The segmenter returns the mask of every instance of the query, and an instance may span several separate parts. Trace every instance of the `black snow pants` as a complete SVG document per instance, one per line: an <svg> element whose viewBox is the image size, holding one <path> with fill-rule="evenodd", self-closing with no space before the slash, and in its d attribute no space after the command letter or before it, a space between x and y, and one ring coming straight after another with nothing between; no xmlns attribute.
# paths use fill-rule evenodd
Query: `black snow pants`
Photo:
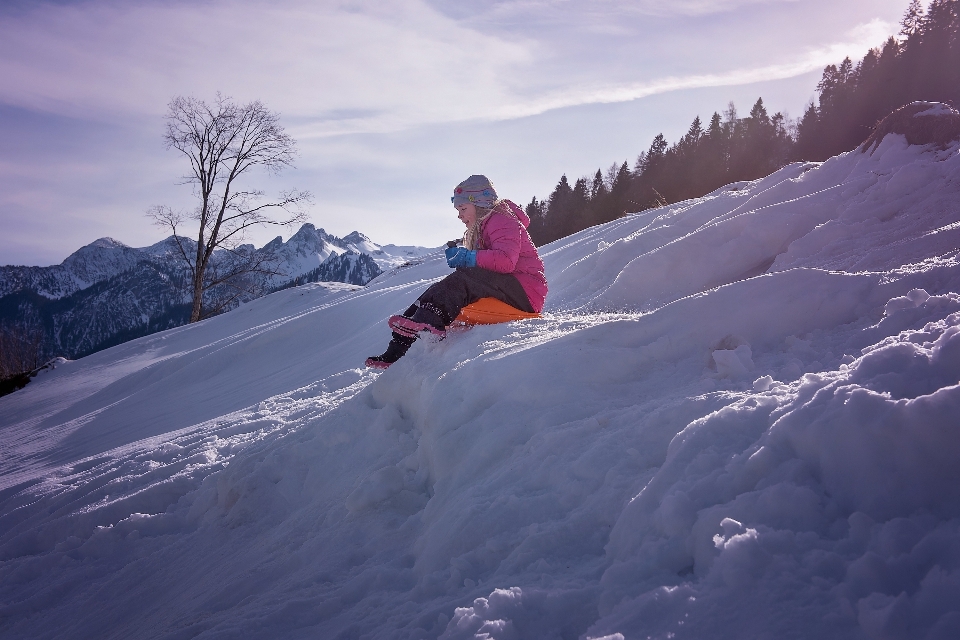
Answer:
<svg viewBox="0 0 960 640"><path fill-rule="evenodd" d="M523 288L515 276L475 267L459 268L453 273L430 286L402 315L408 318L442 329L451 323L464 307L485 297L492 297L521 310L532 313L533 309ZM415 341L416 337L403 335L395 331L385 353L372 359L388 365L400 359Z"/></svg>
<svg viewBox="0 0 960 640"><path fill-rule="evenodd" d="M522 286L515 276L477 267L459 268L448 276L430 286L418 299L419 306L430 308L439 314L446 325L452 322L464 307L485 297L492 297L523 311L531 313L534 311ZM407 311L412 313L416 309L416 305Z"/></svg>

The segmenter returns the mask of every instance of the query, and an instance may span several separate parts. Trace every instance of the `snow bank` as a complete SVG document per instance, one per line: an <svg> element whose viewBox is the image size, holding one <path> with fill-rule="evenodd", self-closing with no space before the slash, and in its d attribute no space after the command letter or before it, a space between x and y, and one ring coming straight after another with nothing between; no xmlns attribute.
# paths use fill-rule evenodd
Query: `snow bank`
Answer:
<svg viewBox="0 0 960 640"><path fill-rule="evenodd" d="M960 112L946 104L918 101L904 106L890 114L881 121L870 136L859 148L863 151L871 151L885 138L891 134L902 135L910 145L936 145L942 149L947 148L951 143L960 139Z"/></svg>
<svg viewBox="0 0 960 640"><path fill-rule="evenodd" d="M960 270L960 148L915 147L892 134L871 153L849 153L819 165L794 165L758 181L584 231L544 248L551 291L543 318L452 333L443 341L420 340L403 359L383 373L356 368L389 339L384 320L448 270L439 254L383 275L365 289L315 285L270 295L213 320L151 336L57 367L22 391L0 399L0 637L403 638L702 638L706 637L951 638L960 633Z"/></svg>

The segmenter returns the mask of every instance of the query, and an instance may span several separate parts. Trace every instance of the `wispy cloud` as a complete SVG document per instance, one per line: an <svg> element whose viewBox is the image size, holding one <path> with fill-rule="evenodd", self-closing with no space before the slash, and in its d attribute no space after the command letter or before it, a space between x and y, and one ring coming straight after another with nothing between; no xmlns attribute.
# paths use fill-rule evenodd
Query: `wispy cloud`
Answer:
<svg viewBox="0 0 960 640"><path fill-rule="evenodd" d="M610 27L623 18L632 18L637 16L678 17L705 16L731 12L741 8L799 3L804 0L633 0L532 0L427 0L430 4L446 14L465 20L481 21L505 25L532 21L543 24L571 21L581 27L603 26ZM618 18L611 22L610 17Z"/></svg>
<svg viewBox="0 0 960 640"><path fill-rule="evenodd" d="M805 52L778 52L776 64L753 66L721 61L736 43L714 43L712 52L694 42L680 43L670 56L657 54L674 39L689 38L689 34L651 31L648 21L624 17L673 13L702 15L733 11L746 5L792 4L794 0L694 0L624 3L610 0L476 3L477 16L462 17L420 0L364 1L345 4L298 2L284 4L255 0L244 4L222 0L200 3L172 2L120 3L104 0L89 0L70 4L41 4L6 16L0 27L0 101L21 107L95 119L160 115L171 97L182 93L208 97L218 90L241 99L261 98L293 120L302 137L389 131L430 123L516 118L581 104L625 101L674 90L745 83L789 77L804 73L847 55L858 56L881 41L892 26L878 19L863 25L837 43L817 46ZM580 37L591 41L591 52L576 50L569 30L571 24L616 25L625 32L618 42L611 36L598 46L581 30ZM560 12L568 25L557 29L539 28L537 20L551 20ZM523 18L523 27L508 33L488 25Z"/></svg>
<svg viewBox="0 0 960 640"><path fill-rule="evenodd" d="M669 76L641 82L566 90L528 102L520 102L507 106L491 117L512 118L536 115L553 109L588 104L623 102L668 92L686 89L741 85L790 78L821 69L829 64L837 62L848 56L856 58L865 54L868 49L882 42L891 33L892 25L879 19L875 19L853 29L844 41L812 49L794 59L775 64L733 69L722 73Z"/></svg>
<svg viewBox="0 0 960 640"><path fill-rule="evenodd" d="M868 49L881 43L891 32L893 25L882 20L874 19L851 30L842 41L814 48L779 63L731 69L720 73L679 75L667 75L637 82L604 83L571 85L546 90L539 95L513 95L500 87L500 100L485 102L483 110L441 114L434 114L436 121L479 120L504 120L534 116L556 109L589 104L624 102L664 93L687 89L742 85L794 77L819 70L848 56L855 59L863 55ZM391 130L417 122L381 120L375 119L344 119L332 126L329 122L319 121L299 128L300 136L308 137Z"/></svg>
<svg viewBox="0 0 960 640"><path fill-rule="evenodd" d="M389 3L362 2L344 6L303 2L283 4L253 1L241 9L233 2L123 4L93 0L66 6L44 5L6 17L0 25L0 75L7 80L0 85L0 100L13 105L75 115L158 113L173 94L211 95L216 89L242 98L261 97L293 117L342 111L371 111L402 119L415 110L423 119L471 114L476 109L465 96L496 93L498 77L509 75L511 67L531 61L523 44L504 42L462 26L416 0L400 0Z"/></svg>

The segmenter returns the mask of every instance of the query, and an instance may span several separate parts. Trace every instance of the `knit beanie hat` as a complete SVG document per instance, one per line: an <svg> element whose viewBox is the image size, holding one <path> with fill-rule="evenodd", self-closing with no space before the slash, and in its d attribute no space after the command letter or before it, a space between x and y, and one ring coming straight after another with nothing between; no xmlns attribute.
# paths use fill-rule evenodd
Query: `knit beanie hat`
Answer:
<svg viewBox="0 0 960 640"><path fill-rule="evenodd" d="M471 203L479 207L488 208L492 208L497 201L497 194L492 184L489 179L482 175L472 175L457 186L454 191L451 201L455 206L466 203Z"/></svg>

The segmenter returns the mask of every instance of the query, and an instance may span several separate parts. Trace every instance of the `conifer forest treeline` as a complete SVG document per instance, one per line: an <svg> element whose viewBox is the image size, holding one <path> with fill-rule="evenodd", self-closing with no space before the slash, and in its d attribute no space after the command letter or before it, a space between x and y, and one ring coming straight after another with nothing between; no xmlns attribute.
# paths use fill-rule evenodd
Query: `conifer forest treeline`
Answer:
<svg viewBox="0 0 960 640"><path fill-rule="evenodd" d="M685 135L671 146L660 133L630 168L627 162L576 180L572 185L565 174L547 199L534 198L525 208L531 219L530 234L539 246L594 225L610 221L622 215L705 195L724 185L763 177L793 161L820 161L858 146L868 137L879 120L901 106L920 99L960 105L960 0L933 0L925 9L919 0L912 0L902 19L900 34L867 53L856 65L848 57L839 64L827 66L817 87L818 102L809 104L800 120L790 122L782 113L769 114L761 97L746 116L741 118L732 102L722 114L714 112L707 123L696 116Z"/></svg>

